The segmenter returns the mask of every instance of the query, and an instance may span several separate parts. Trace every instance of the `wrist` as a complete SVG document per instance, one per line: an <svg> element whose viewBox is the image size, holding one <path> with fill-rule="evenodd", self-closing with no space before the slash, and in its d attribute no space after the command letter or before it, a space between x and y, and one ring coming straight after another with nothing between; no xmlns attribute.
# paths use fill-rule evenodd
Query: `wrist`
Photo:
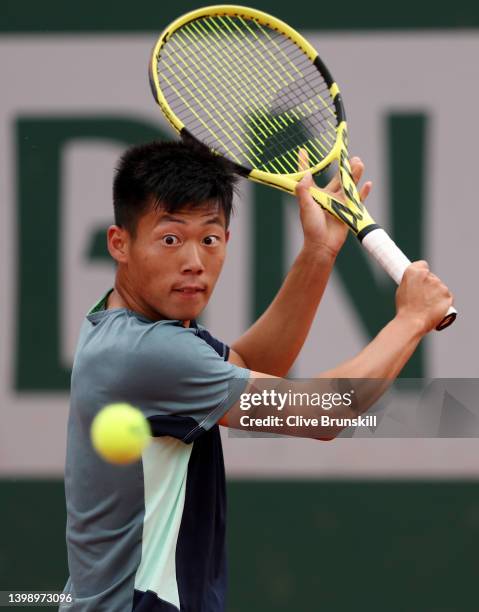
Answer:
<svg viewBox="0 0 479 612"><path fill-rule="evenodd" d="M400 325L406 329L415 337L422 338L428 333L429 329L427 329L425 319L416 313L409 313L402 311L398 311L394 319Z"/></svg>
<svg viewBox="0 0 479 612"><path fill-rule="evenodd" d="M302 252L308 257L318 260L322 261L324 263L329 263L334 264L336 258L339 252L324 243L314 243L305 241L303 245Z"/></svg>

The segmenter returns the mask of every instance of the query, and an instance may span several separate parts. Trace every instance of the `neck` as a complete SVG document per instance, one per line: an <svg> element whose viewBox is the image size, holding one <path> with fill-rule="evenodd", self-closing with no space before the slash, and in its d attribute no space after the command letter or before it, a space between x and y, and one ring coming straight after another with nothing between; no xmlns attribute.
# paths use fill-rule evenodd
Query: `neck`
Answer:
<svg viewBox="0 0 479 612"><path fill-rule="evenodd" d="M163 320L167 318L151 308L142 300L137 298L127 283L122 282L122 280L117 274L113 290L108 297L106 308L108 309L119 308L126 308L144 316L153 321ZM182 321L183 326L187 328L190 327L190 319Z"/></svg>

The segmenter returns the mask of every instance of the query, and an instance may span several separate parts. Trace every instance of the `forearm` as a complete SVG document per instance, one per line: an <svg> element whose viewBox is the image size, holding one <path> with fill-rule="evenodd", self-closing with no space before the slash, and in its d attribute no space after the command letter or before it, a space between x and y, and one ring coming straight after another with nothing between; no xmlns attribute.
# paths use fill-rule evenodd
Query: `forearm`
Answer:
<svg viewBox="0 0 479 612"><path fill-rule="evenodd" d="M240 339L233 344L232 348L242 357L248 368L278 376L285 376L294 362L305 341L332 270L335 259L334 254L325 249L303 248L287 276L280 290L267 310Z"/></svg>
<svg viewBox="0 0 479 612"><path fill-rule="evenodd" d="M300 408L294 404L285 404L280 413L283 421L287 423L287 417L299 414L306 418L320 418L323 413L334 419L354 418L363 413L380 398L397 376L414 351L424 334L424 330L420 323L405 317L396 316L357 356L330 370L324 372L309 381L279 380L274 386L276 393L290 398L291 393L322 394L330 394L341 392L343 387L354 396L354 402L346 404L341 403L328 409L327 413L317 407L309 404ZM286 427L282 426L268 426L259 425L256 427L249 425L248 429L288 435L326 439L334 438L341 430L342 426L333 426L314 428L302 425ZM237 407L232 409L223 423L231 427L241 427L240 420L244 412ZM257 392L262 390L261 378L268 378L265 374L254 372L250 392ZM254 416L261 416L262 410L258 408ZM266 388L270 387L270 382L266 382ZM341 378L346 385L341 385Z"/></svg>

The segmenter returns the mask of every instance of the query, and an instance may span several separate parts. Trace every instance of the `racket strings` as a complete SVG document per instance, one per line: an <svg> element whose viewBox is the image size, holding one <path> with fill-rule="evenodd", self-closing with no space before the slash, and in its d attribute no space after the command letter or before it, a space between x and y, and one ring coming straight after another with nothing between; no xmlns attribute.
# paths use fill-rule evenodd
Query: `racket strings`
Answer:
<svg viewBox="0 0 479 612"><path fill-rule="evenodd" d="M295 157L294 155L291 161L292 161L293 166L289 168L284 168L284 166L279 170L288 171L286 170L294 171ZM266 128L267 130L268 126L261 120L261 117L256 117L258 124L258 119ZM311 146L310 152L314 152L315 146L314 141ZM226 115L230 121L232 117L230 113L226 112ZM322 156L324 152L324 148L323 146L322 148L323 150L319 151L320 156ZM302 115L305 115L305 112L303 111ZM315 151L318 151L317 147ZM259 159L254 160L257 162L258 160ZM271 130L268 130L270 132L271 134ZM254 143L250 143L253 144L254 147ZM224 108L223 105L222 108ZM264 132L263 133L265 136Z"/></svg>
<svg viewBox="0 0 479 612"><path fill-rule="evenodd" d="M295 46L291 46L290 41L280 34L276 32L271 36L267 37L275 43L274 53L270 55L277 64L277 69L276 71L269 61L269 66L273 68L275 75L281 77L282 65L277 61L277 55L276 50L280 50L282 51L281 55L285 58L288 58L288 63L295 67L296 71L303 77L304 73L295 66L288 57L286 53L281 50L281 43L282 44L287 43L289 47L288 52L289 50L290 54L292 49L295 55L296 55L295 60L301 62L315 77L318 74L315 68L311 64L310 60L303 53L300 49ZM334 116L334 112L325 104L324 99L321 95L321 93L316 90L315 94L320 98L323 103L328 109L330 113ZM293 108L294 104L298 104L299 102L298 94L296 92L296 99L291 100ZM282 83L285 87L289 86L285 79L281 78ZM306 92L306 99L311 98L311 91ZM280 44L276 44L273 36L279 38ZM329 92L326 86L322 89L329 96ZM276 84L273 80L270 84L273 88ZM296 81L297 89L301 84ZM264 28L264 32L267 36L268 31ZM261 47L265 48L264 43ZM293 85L295 82L292 78ZM301 88L303 91L304 93L304 88ZM272 74L272 70L269 74ZM256 49L253 50L256 51Z"/></svg>
<svg viewBox="0 0 479 612"><path fill-rule="evenodd" d="M247 76L249 80L247 86L250 90L253 85L253 95L255 103L258 103L263 106L259 108L260 112L272 126L274 131L280 130L288 126L288 122L282 116L268 115L266 108L268 101L264 96L262 89L264 89L264 75L261 74L254 63L250 61L247 48L243 54L243 49L236 49L234 46L235 56L243 58L250 72ZM272 81L268 84L270 89L277 88L276 82ZM260 97L263 96L263 100L258 100L258 92ZM233 55L229 55L228 59L232 59ZM239 76L240 71L236 72ZM304 65L308 65L307 61ZM268 125L265 126L268 130Z"/></svg>
<svg viewBox="0 0 479 612"><path fill-rule="evenodd" d="M249 96L253 99L255 108L257 112L257 119L260 130L266 139L268 133L273 133L268 123L264 119L265 115L261 107L266 103L258 97L262 94L254 82L247 83L245 79L241 77L241 73L237 70L233 91L225 85L224 72L224 67L213 54L208 70L202 66L206 66L207 58L198 43L190 37L188 32L181 32L186 35L193 44L197 53L203 54L204 62L197 64L198 71L219 98L220 109L229 120L242 129L238 117L234 118L231 111L224 107L230 105L232 96L238 93L245 99ZM185 41L181 39L181 35L176 37L180 39L181 44L175 47L176 53L181 53L182 46L185 49ZM256 149L261 150L250 137L249 140ZM251 105L248 105L248 110L252 109Z"/></svg>
<svg viewBox="0 0 479 612"><path fill-rule="evenodd" d="M235 92L230 90L225 85L224 72L224 67L213 57L207 69L206 57L201 58L205 61L196 63L196 67L200 76L205 80L211 92L218 96L219 109L225 121L225 127L228 127L228 120L237 128L243 129L240 123L240 117L233 113L231 106L231 98ZM182 36L178 34L175 39L180 42L175 46L175 50L177 57L184 61L187 56L185 53L187 46ZM248 86L238 72L235 88L244 98L248 95ZM194 45L196 53L201 55L203 51L199 45L186 29L185 27L182 32L189 40ZM265 130L268 131L268 127L259 115L258 120ZM252 146L260 151L257 143L248 138L248 140ZM210 105L213 109L216 102L210 99ZM255 97L255 102L256 106L260 106L259 100ZM179 104L177 111L187 109L181 109ZM172 59L171 55L167 55L168 59ZM175 72L170 67L170 73ZM208 125L206 129L208 132Z"/></svg>
<svg viewBox="0 0 479 612"><path fill-rule="evenodd" d="M306 65L310 67L310 62L305 62ZM289 125L285 122L284 121L284 120L282 121L286 124L284 125ZM314 144L313 142L313 147L312 147L314 150ZM324 151L321 151L321 155L323 152ZM303 114L304 116L304 112L303 110ZM277 122L278 122L277 118L276 121ZM281 117L280 117L281 119L283 118ZM284 83L284 78L283 81ZM263 124L264 126L264 121ZM277 47L278 49L278 46ZM329 145L329 142L328 143Z"/></svg>
<svg viewBox="0 0 479 612"><path fill-rule="evenodd" d="M281 33L243 17L218 16L199 19L185 25L170 36L158 55L158 77L167 102L191 133L214 149L241 165L276 173L292 173L297 171L298 149L303 148L308 151L311 165L315 165L324 159L335 143L337 118L327 84L311 61L297 45Z"/></svg>
<svg viewBox="0 0 479 612"><path fill-rule="evenodd" d="M207 83L210 93L213 92L217 97L214 104L210 96L207 96L204 89L198 89L198 98L205 104L204 108L207 115L211 118L211 111L216 115L217 105L221 113L220 117L225 120L221 122L215 117L213 121L226 136L230 135L226 128L228 128L241 142L241 136L239 136L235 128L242 128L236 118L232 115L229 102L221 86L221 83L212 71L207 72L203 69L201 64L196 66L201 77ZM190 110L193 113L192 107L184 97L189 94L188 83L192 83L191 78L188 73L190 67L185 58L181 53L181 47L177 47L174 58L168 53L167 58L173 60L175 65L175 70L179 70L181 74L185 79L185 86L182 88L175 87L170 80L175 77L175 73L170 67L170 78L164 75L171 88L176 92L186 110ZM209 131L209 126L205 122L204 127ZM233 142L238 147L237 143Z"/></svg>
<svg viewBox="0 0 479 612"><path fill-rule="evenodd" d="M279 52L272 55L272 58L277 61L279 71L281 71L284 63L289 65L293 71L299 75L300 79L293 79L297 87L303 78L306 84L307 82L306 77L315 73L316 69L312 69L310 61L299 48L295 46L291 47L290 41L279 32L275 32L271 35L267 29L263 28L261 32L272 44L273 52ZM328 106L322 94L329 98L329 91L324 81L324 88L322 92L315 93L321 100L325 108L334 118L335 114L331 106ZM305 69L305 71L310 73L309 75L305 74L301 69L302 65ZM290 56L294 57L296 63L292 63ZM270 51L264 45L261 46L267 51ZM310 91L307 91L307 97L310 98ZM286 45L287 47L286 52L282 47ZM279 57L283 63L278 62ZM259 29L258 23L254 22Z"/></svg>
<svg viewBox="0 0 479 612"><path fill-rule="evenodd" d="M260 115L255 117L259 128L263 136L266 136L262 128L265 128L271 134L278 133L278 129L281 130L287 129L292 122L291 118L286 112L287 120L278 113L268 115L264 105L260 110ZM274 158L269 161L270 165L274 162L274 165L279 165L281 170L285 171L294 172L297 161L297 158L295 154L287 153L290 157L289 162L289 167L285 168L281 161L281 158ZM254 76L253 81L254 93L259 92L255 84L256 79ZM301 118L294 112L294 108L292 113L298 121ZM254 96L255 104L258 102L257 96ZM268 122L272 125L273 130L270 129ZM302 115L306 117L306 112L303 111ZM283 139L285 136L284 131L283 133ZM322 157L323 152L319 153ZM309 65L306 61L305 65ZM314 143L312 148L314 149Z"/></svg>
<svg viewBox="0 0 479 612"><path fill-rule="evenodd" d="M289 85L282 75L291 76L284 70L287 63L300 78L300 82L306 76L300 67L301 63L311 73L316 74L316 69L311 70L311 62L297 46L291 46L291 42L282 34L260 26L256 21L249 22L258 29L258 33L264 36L271 44L270 49L265 45L260 36L256 35L248 22L244 18L239 17L240 22L252 32L261 47L265 52L265 57L269 66L272 70L277 78L282 81L285 86ZM317 92L325 107L334 117L334 112L321 96L320 92ZM298 85L298 80L295 78L291 78L291 82ZM292 62L288 53L295 59L296 64ZM325 86L326 95L329 96L329 91ZM286 53L283 47L286 44L287 48ZM234 23L230 16L229 20ZM308 92L308 99L310 96L310 92Z"/></svg>
<svg viewBox="0 0 479 612"><path fill-rule="evenodd" d="M280 50L282 58L288 59L287 61L301 77L305 77L301 67L309 71L310 75L317 76L317 72L316 68L312 66L310 61L299 48L294 45L280 33L276 32L271 36L265 27L260 31L269 37L267 38L274 43L274 53L269 52L271 57L276 64L275 74L283 83L286 88L289 84L282 76L281 71L284 71L283 65L278 61L278 55L275 50ZM322 97L325 92L329 97L329 91L323 80L323 90L315 92L325 105L334 117L334 112L327 105ZM291 60L282 48L286 43L287 50L295 61L296 66ZM296 92L296 97L291 100L293 108L299 101L299 97ZM273 89L277 87L277 82L272 79L269 84ZM311 99L311 91L306 92L306 99ZM291 78L290 83L299 85L298 81ZM272 72L262 75L263 80L265 75L272 74ZM279 40L279 45L275 40L275 36ZM257 53L256 48L252 52ZM262 44L263 49L267 48ZM251 22L258 26L255 22ZM271 63L267 64L271 67Z"/></svg>

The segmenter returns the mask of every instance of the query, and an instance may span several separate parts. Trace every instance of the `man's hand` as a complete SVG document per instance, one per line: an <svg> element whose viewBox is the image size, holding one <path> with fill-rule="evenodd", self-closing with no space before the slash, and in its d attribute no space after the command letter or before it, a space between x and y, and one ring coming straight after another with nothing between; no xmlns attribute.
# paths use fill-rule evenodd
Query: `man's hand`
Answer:
<svg viewBox="0 0 479 612"><path fill-rule="evenodd" d="M300 210L300 215L304 236L304 247L322 250L336 257L346 238L348 229L346 225L327 212L315 202L309 193L309 188L315 185L311 173L308 172L298 184L296 191L297 198ZM337 199L345 201L338 173L323 190ZM354 180L357 185L363 175L364 165L359 157L353 157L350 161ZM369 180L361 188L359 194L362 202L368 197L373 184ZM304 170L309 167L307 154L303 149L300 153L299 166L300 170Z"/></svg>
<svg viewBox="0 0 479 612"><path fill-rule="evenodd" d="M398 317L404 317L419 325L422 334L426 334L437 326L442 320L453 301L453 297L449 290L436 275L430 272L427 262L423 261L417 261L408 266L396 293L396 308Z"/></svg>

